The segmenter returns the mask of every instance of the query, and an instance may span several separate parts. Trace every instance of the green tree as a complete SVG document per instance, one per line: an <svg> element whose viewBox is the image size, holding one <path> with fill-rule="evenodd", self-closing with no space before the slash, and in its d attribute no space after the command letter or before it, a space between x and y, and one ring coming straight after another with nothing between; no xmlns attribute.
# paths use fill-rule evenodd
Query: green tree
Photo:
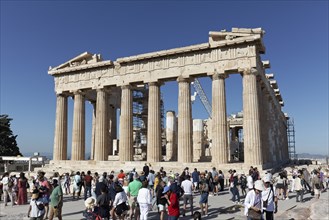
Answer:
<svg viewBox="0 0 329 220"><path fill-rule="evenodd" d="M10 121L12 121L13 120L7 116L9 115L0 115L0 155L3 156L13 156L22 155L20 152L19 148L17 145L16 139L17 135L13 135L13 133L10 127Z"/></svg>

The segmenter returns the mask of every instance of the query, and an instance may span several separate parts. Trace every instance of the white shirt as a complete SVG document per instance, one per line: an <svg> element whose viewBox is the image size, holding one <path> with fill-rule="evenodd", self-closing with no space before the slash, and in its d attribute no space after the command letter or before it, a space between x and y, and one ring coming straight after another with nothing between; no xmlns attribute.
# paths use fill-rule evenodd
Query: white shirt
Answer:
<svg viewBox="0 0 329 220"><path fill-rule="evenodd" d="M255 206L255 204L256 196L260 196L255 193L255 190L252 190L248 192L245 199L244 206L245 206L244 215L246 216L248 215L248 211L250 207ZM260 208L261 206L260 210L264 209L263 208L263 205L261 201L259 201L260 203ZM259 206L259 203L258 204Z"/></svg>
<svg viewBox="0 0 329 220"><path fill-rule="evenodd" d="M2 178L1 182L3 185L7 185L9 181L9 177L7 176Z"/></svg>
<svg viewBox="0 0 329 220"><path fill-rule="evenodd" d="M183 182L182 180L181 187L182 187L184 191L184 195L192 195L193 188L193 184L192 181L188 180L184 180Z"/></svg>
<svg viewBox="0 0 329 220"><path fill-rule="evenodd" d="M248 175L247 178L247 185L248 189L252 189L253 187L253 181L252 176Z"/></svg>
<svg viewBox="0 0 329 220"><path fill-rule="evenodd" d="M272 212L273 210L274 212L275 205L274 207L274 202L273 200L276 195L277 197L276 192L276 190L274 186L273 185L273 190L272 192L271 187L266 188L266 190L262 191L262 201L264 201L268 200L268 204L267 208L263 207L264 210Z"/></svg>
<svg viewBox="0 0 329 220"><path fill-rule="evenodd" d="M127 197L126 193L123 191L118 193L117 193L115 197L115 199L113 203L113 207L115 207L120 204L127 201L128 200Z"/></svg>
<svg viewBox="0 0 329 220"><path fill-rule="evenodd" d="M38 209L37 205L43 204L43 200L44 199L40 198L37 200L31 200L30 202L31 208L30 217L39 217L45 213L45 209L41 210Z"/></svg>
<svg viewBox="0 0 329 220"><path fill-rule="evenodd" d="M138 193L137 199L138 203L143 204L152 204L152 198L150 190L146 188L141 188Z"/></svg>

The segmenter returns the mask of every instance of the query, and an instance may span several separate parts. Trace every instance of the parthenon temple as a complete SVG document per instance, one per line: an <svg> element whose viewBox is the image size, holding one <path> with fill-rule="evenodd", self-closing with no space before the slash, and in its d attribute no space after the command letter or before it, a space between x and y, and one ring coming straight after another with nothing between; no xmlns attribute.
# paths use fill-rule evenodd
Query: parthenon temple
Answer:
<svg viewBox="0 0 329 220"><path fill-rule="evenodd" d="M56 97L56 117L52 166L70 167L86 165L90 169L98 167L117 166L121 164L138 167L138 164L150 163L154 166L166 166L177 167L188 166L195 167L197 162L200 166L208 167L235 166L245 167L256 166L262 169L272 168L281 165L289 160L287 133L287 119L282 110L283 102L274 74L264 73L270 66L269 61L262 61L260 56L266 52L263 40L265 31L260 28L250 29L233 27L231 31L210 31L208 42L189 46L159 51L116 59L115 61L102 59L101 55L86 52L56 67L50 67L48 73L54 77ZM200 77L209 77L211 81L211 116L206 119L192 119L191 91L192 83ZM232 73L242 76L242 111L233 115L227 114L225 81ZM166 101L161 94L161 85L172 80L178 84L178 111L164 110L162 103ZM68 157L68 97L73 97L73 116L71 152ZM91 117L91 143L86 144L86 117ZM93 108L93 114L86 115L86 106L89 102ZM86 146L90 146L91 158L85 159Z"/></svg>

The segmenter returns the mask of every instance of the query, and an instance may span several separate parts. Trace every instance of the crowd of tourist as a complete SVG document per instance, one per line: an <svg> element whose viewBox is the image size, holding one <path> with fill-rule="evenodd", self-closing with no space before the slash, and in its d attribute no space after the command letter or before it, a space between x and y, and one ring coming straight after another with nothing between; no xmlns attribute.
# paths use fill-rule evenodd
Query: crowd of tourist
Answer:
<svg viewBox="0 0 329 220"><path fill-rule="evenodd" d="M72 196L72 200L84 199L85 206L84 217L88 219L95 219L99 217L103 219L148 219L150 210L157 211L159 220L167 219L172 220L177 219L181 216L191 216L191 219L200 219L209 215L208 210L208 201L210 196L220 196L220 192L225 190L227 184L233 205L244 207L244 213L247 219L274 219L274 213L278 211L279 200L289 199L289 192L296 192L296 202L304 202L304 194L309 193L318 199L322 191L328 189L329 179L328 170L316 169L310 173L306 168L300 169L293 167L288 172L284 170L276 175L267 172L261 176L257 168L251 167L247 174L230 169L227 174L213 167L211 170L200 171L196 168L191 172L187 166L181 173L167 172L162 168L158 171L153 170L150 164L146 164L139 172L134 169L125 173L122 169L118 172L111 171L108 175L107 171L102 174L76 171L73 175L66 173L60 175L56 172L52 178L47 179L44 172L39 171L36 177L31 177L31 182L26 178L24 173L20 173L19 178L7 172L3 174L0 183L0 193L6 207L10 201L11 206L28 204L28 192L32 192L27 215L32 219L52 219L56 217L62 220L63 194ZM192 205L198 195L199 210L195 211L196 207Z"/></svg>

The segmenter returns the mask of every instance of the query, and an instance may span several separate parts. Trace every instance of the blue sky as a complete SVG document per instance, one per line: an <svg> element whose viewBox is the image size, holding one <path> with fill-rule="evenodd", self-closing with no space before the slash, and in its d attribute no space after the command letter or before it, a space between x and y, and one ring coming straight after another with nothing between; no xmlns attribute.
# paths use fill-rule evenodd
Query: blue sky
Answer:
<svg viewBox="0 0 329 220"><path fill-rule="evenodd" d="M84 52L99 53L107 60L113 60L122 57L207 42L209 31L229 30L233 27L253 28L262 27L266 32L264 39L266 54L262 56L263 60L270 59L271 67L266 73L274 73L285 102L284 111L294 118L296 134L296 153L302 152L328 154L328 1L162 1L158 2L146 1L1 1L1 25L0 114L8 114L12 119L12 130L17 136L18 144L22 152L52 152L53 145L56 103L53 78L47 74L48 66L56 66ZM232 113L242 110L242 81L240 75L233 75L226 80L227 104L227 112ZM165 99L165 110L177 109L177 82L166 83L161 89ZM91 105L86 102L86 147L89 152L90 143ZM207 118L207 113L198 99L193 105L193 118ZM211 101L211 79L203 78L200 82ZM69 100L69 136L72 126L73 100ZM69 138L68 147L72 146Z"/></svg>

